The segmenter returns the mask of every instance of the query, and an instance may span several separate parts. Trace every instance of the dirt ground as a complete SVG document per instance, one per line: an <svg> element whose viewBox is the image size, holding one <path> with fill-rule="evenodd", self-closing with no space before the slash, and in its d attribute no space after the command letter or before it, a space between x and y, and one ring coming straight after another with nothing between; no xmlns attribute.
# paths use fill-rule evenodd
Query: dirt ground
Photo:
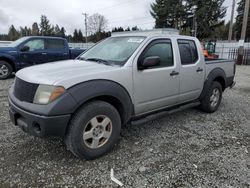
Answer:
<svg viewBox="0 0 250 188"><path fill-rule="evenodd" d="M71 187L119 187L110 178L110 168L114 169L115 177L121 181L125 187L250 187L250 66L238 66L236 79L237 84L233 89L225 91L221 106L215 114L207 114L195 109L191 109L180 112L143 124L135 126L129 125L122 130L120 141L112 152L94 161L88 161L77 159L66 149L62 141L57 138L41 139L28 135L10 123L8 113L7 91L14 79L0 81L0 187L60 187L64 186Z"/></svg>

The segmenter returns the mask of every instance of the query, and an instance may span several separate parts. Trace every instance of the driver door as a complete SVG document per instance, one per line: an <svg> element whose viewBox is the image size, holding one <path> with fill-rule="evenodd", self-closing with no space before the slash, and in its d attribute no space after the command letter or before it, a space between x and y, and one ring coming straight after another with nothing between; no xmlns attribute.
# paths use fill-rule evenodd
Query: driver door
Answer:
<svg viewBox="0 0 250 188"><path fill-rule="evenodd" d="M30 40L23 44L21 48L20 49L20 61L22 65L20 66L24 67L39 64L47 62L47 54L45 50L45 43L44 39L30 39Z"/></svg>
<svg viewBox="0 0 250 188"><path fill-rule="evenodd" d="M135 68L133 73L134 85L135 109L136 115L142 114L148 112L163 108L177 104L178 100L180 79L179 74L179 67L175 59L172 43L170 39L157 39L150 42L144 50L138 59L138 63L134 62L137 67ZM160 57L160 65L152 67L147 68L143 70L137 70L140 65L146 57Z"/></svg>

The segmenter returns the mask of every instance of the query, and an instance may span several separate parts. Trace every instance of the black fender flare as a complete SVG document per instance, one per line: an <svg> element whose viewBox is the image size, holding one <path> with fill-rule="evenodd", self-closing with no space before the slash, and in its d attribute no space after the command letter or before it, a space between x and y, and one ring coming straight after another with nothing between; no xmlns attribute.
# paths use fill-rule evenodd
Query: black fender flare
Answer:
<svg viewBox="0 0 250 188"><path fill-rule="evenodd" d="M75 107L74 111L75 111L84 104L89 101L94 100L103 100L111 103L119 112L121 116L122 122L124 125L128 122L132 115L134 110L134 106L132 102L131 98L128 92L123 86L116 82L108 80L90 80L92 81L87 81L76 85L68 89L68 91L72 96L75 100L77 104Z"/></svg>
<svg viewBox="0 0 250 188"><path fill-rule="evenodd" d="M199 100L203 99L205 95L209 89L213 81L219 78L222 79L225 85L223 87L226 87L226 79L227 81L225 71L221 68L216 68L212 70L207 77L204 83L204 86L201 94L199 98ZM226 88L222 89L224 90Z"/></svg>

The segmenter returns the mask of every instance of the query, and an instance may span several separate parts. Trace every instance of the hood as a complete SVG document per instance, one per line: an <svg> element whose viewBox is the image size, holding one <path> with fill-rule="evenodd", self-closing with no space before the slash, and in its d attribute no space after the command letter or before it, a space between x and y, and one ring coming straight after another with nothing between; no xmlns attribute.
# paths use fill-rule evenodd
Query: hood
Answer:
<svg viewBox="0 0 250 188"><path fill-rule="evenodd" d="M16 50L14 47L0 47L0 53L5 52Z"/></svg>
<svg viewBox="0 0 250 188"><path fill-rule="evenodd" d="M121 67L106 66L108 65L100 64L95 62L76 60L68 60L64 61L60 61L52 63L48 63L25 68L17 72L16 75L19 78L28 82L33 83L51 85L58 83L63 80L75 79L79 76L86 76L88 77L89 75L98 74L120 68Z"/></svg>

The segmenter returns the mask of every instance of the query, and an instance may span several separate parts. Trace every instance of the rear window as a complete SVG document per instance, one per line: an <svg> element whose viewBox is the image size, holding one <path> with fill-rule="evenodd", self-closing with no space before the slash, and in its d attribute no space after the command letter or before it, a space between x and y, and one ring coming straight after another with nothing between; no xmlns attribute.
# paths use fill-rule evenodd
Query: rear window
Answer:
<svg viewBox="0 0 250 188"><path fill-rule="evenodd" d="M178 40L179 52L180 50L181 64L184 65L195 64L197 61L199 57L198 56L198 52L194 41L190 40Z"/></svg>
<svg viewBox="0 0 250 188"><path fill-rule="evenodd" d="M49 49L64 49L65 45L64 44L64 40L53 39L49 39L47 40L46 41L46 48Z"/></svg>

